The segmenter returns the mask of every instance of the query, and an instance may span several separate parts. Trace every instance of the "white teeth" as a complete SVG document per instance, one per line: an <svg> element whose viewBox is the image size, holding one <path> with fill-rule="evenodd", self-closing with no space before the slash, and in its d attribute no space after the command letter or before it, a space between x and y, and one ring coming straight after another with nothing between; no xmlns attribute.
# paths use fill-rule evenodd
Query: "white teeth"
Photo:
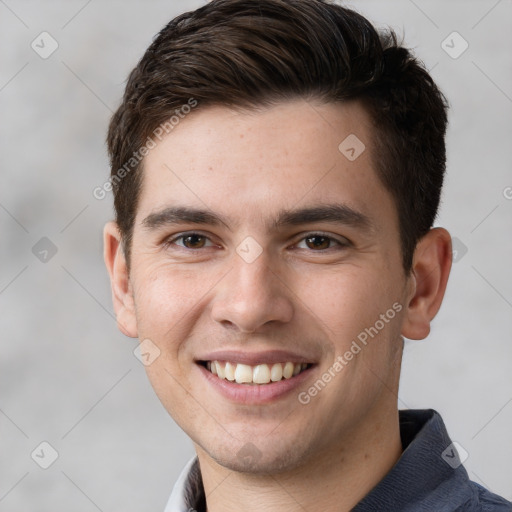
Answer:
<svg viewBox="0 0 512 512"><path fill-rule="evenodd" d="M283 369L281 364L277 363L272 366L270 374L271 380L274 382L279 381L282 379L283 373Z"/></svg>
<svg viewBox="0 0 512 512"><path fill-rule="evenodd" d="M224 369L225 377L227 380L234 381L235 379L235 366L228 362L226 362Z"/></svg>
<svg viewBox="0 0 512 512"><path fill-rule="evenodd" d="M222 379L225 379L225 371L223 366L217 361L214 362L214 363L217 370L217 376Z"/></svg>
<svg viewBox="0 0 512 512"><path fill-rule="evenodd" d="M237 364L234 375L236 382L240 384L243 383L248 383L252 382L253 376L252 368L250 366L243 364ZM225 363L228 364L230 363Z"/></svg>
<svg viewBox="0 0 512 512"><path fill-rule="evenodd" d="M292 377L294 368L294 364L290 362L287 362L284 367L283 370L283 377L286 379L288 379Z"/></svg>
<svg viewBox="0 0 512 512"><path fill-rule="evenodd" d="M257 384L265 384L269 383L271 379L270 376L270 372L269 368L267 364L262 364L256 366L253 370L252 381Z"/></svg>
<svg viewBox="0 0 512 512"><path fill-rule="evenodd" d="M235 381L239 384L267 384L271 382L277 382L283 379L289 379L293 376L297 375L309 367L307 363L299 363L295 364L291 362L281 363L276 363L271 366L264 364L260 364L253 367L245 364L228 362L222 363L218 361L210 361L206 363L206 368L212 373L222 379L226 379L230 381Z"/></svg>

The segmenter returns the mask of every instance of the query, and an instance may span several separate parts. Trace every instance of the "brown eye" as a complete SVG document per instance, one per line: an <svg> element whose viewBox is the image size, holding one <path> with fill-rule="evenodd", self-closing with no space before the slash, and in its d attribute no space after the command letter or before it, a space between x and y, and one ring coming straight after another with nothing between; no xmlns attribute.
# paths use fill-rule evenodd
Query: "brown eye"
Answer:
<svg viewBox="0 0 512 512"><path fill-rule="evenodd" d="M305 241L308 248L313 249L324 250L329 248L330 246L331 239L328 237L317 235L316 236L306 237Z"/></svg>
<svg viewBox="0 0 512 512"><path fill-rule="evenodd" d="M198 249L204 247L206 242L206 237L196 234L192 234L194 235L189 235L181 237L183 241L183 245L187 248L192 249Z"/></svg>
<svg viewBox="0 0 512 512"><path fill-rule="evenodd" d="M198 251L201 249L215 248L216 246L207 235L205 235L199 232L189 232L181 235L177 235L164 241L164 247L168 250L172 250L177 248L189 250L189 254L193 251Z"/></svg>

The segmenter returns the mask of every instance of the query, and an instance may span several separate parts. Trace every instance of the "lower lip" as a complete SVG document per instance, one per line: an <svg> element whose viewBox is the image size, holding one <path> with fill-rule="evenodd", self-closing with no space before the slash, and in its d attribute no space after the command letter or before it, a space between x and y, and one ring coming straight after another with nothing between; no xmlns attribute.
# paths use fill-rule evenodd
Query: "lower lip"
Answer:
<svg viewBox="0 0 512 512"><path fill-rule="evenodd" d="M272 402L284 397L290 394L304 383L309 377L315 366L311 366L296 376L267 384L241 384L225 379L221 379L201 365L197 364L197 366L208 382L222 395L226 398L234 402L242 404L264 404Z"/></svg>

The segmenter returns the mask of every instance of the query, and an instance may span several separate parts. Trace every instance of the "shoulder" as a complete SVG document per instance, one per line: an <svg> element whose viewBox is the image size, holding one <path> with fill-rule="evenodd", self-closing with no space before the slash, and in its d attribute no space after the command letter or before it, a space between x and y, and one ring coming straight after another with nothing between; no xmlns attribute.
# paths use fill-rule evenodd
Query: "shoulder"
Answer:
<svg viewBox="0 0 512 512"><path fill-rule="evenodd" d="M456 512L512 512L512 503L507 500L506 499L495 494L473 481L468 481L472 491L472 498L460 508L458 508Z"/></svg>

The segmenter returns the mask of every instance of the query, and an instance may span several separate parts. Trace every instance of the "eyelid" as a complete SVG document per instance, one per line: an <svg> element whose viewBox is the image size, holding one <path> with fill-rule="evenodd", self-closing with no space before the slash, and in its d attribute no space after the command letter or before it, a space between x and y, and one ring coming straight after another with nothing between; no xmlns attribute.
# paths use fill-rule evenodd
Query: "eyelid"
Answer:
<svg viewBox="0 0 512 512"><path fill-rule="evenodd" d="M192 249L179 245L175 244L176 241L182 239L186 237L195 235L200 236L204 238L212 244L206 247L211 247L216 245L211 238L211 236L200 231L194 230L190 231L182 232L171 235L167 237L163 240L163 245L168 248L171 244L181 248L192 251L196 251L200 249Z"/></svg>
<svg viewBox="0 0 512 512"><path fill-rule="evenodd" d="M340 248L348 247L353 245L351 241L345 237L341 236L338 237L330 233L319 231L307 231L299 234L297 240L293 244L294 247L306 239L317 236L327 238L336 244ZM195 230L180 232L167 237L163 241L164 246L167 247L173 244L178 247L191 251L198 251L199 249L190 249L183 246L175 244L175 242L188 236L197 235L205 238L210 243L207 247L211 247L217 245L212 239L211 236L203 232ZM314 252L321 252L330 250L335 248L331 247L330 248L321 250L313 251ZM204 249L204 247L200 249Z"/></svg>
<svg viewBox="0 0 512 512"><path fill-rule="evenodd" d="M294 243L292 248L299 250L305 250L309 252L316 253L324 253L335 250L342 250L352 246L352 242L348 239L342 236L338 237L333 235L329 233L325 233L320 231L314 231L301 234L301 238ZM326 249L315 250L308 248L297 247L298 244L302 242L308 238L317 237L315 236L327 238L332 242L334 242L334 247L330 247Z"/></svg>

